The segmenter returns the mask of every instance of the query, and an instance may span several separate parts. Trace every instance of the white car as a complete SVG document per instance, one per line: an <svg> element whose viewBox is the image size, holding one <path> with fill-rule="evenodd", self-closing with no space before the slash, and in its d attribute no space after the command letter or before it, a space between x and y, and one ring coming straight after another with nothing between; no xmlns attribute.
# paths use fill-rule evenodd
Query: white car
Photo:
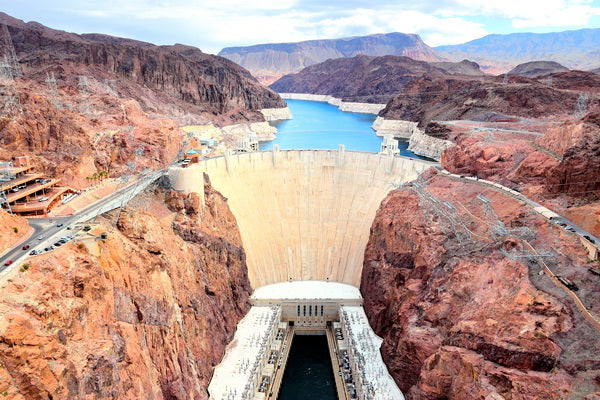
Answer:
<svg viewBox="0 0 600 400"><path fill-rule="evenodd" d="M40 235L39 237L38 235L38 240L43 240L45 237L45 235Z"/></svg>

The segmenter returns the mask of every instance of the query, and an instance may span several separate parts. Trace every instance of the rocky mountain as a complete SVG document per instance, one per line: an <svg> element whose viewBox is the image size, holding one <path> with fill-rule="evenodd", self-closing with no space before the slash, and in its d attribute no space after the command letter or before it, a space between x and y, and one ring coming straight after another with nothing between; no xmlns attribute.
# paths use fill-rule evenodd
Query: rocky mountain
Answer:
<svg viewBox="0 0 600 400"><path fill-rule="evenodd" d="M399 119L419 122L423 127L433 120L475 119L482 121L504 120L513 116L529 118L546 118L551 117L558 121L571 116L575 113L577 101L581 95L580 90L596 93L600 92L600 77L594 73L579 71L571 71L551 75L554 79L551 87L544 78L537 80L513 75L473 79L469 77L433 76L424 76L410 81L396 97L388 103L386 107L379 115L388 119ZM593 98L588 100L590 107L599 101Z"/></svg>
<svg viewBox="0 0 600 400"><path fill-rule="evenodd" d="M485 74L477 63L468 60L464 60L459 62L430 62L430 65L439 68L443 70L448 74L455 75L464 75L481 76L485 75Z"/></svg>
<svg viewBox="0 0 600 400"><path fill-rule="evenodd" d="M77 35L52 29L34 22L24 23L5 14L0 14L0 23L6 25L14 46L22 76L3 81L2 96L13 95L19 106L3 110L0 122L0 160L9 160L14 156L29 154L33 156L39 172L62 178L64 184L79 188L86 186L85 177L99 171L107 171L112 177L135 172L145 168L163 168L175 159L185 140L185 133L178 128L183 125L206 124L224 125L252 121L265 121L259 109L285 106L285 102L273 91L262 86L245 69L226 59L202 53L199 49L183 45L163 46L99 34Z"/></svg>
<svg viewBox="0 0 600 400"><path fill-rule="evenodd" d="M599 392L600 343L597 330L585 317L564 288L558 285L545 274L538 274L544 263L548 262L554 272L570 279L587 276L587 255L575 236L559 233L541 217L532 215L516 200L480 185L457 182L432 172L420 179L421 190L411 186L393 191L383 201L376 215L365 254L361 290L365 298L365 309L372 327L384 339L381 352L390 372L409 399L505 399L552 400L564 398L595 399ZM581 284L577 293L587 307L597 315L600 297L591 280L578 278ZM487 223L490 213L477 197L486 196L497 220L511 232L503 236L493 233L493 223ZM555 254L551 261L530 261L518 254L545 250ZM441 214L436 210L437 204L451 204ZM452 225L453 220L461 220L463 225Z"/></svg>
<svg viewBox="0 0 600 400"><path fill-rule="evenodd" d="M557 62L571 69L579 69L586 70L596 67L600 64L600 28L547 33L516 33L504 35L494 34L462 44L435 47L435 50L452 60L470 59L479 63L484 70L491 72L507 71L519 64L533 60L545 60Z"/></svg>
<svg viewBox="0 0 600 400"><path fill-rule="evenodd" d="M285 75L269 87L280 93L304 93L330 95L349 101L376 103L385 103L402 90L411 80L424 75L433 75L438 76L452 74L483 75L477 64L465 60L459 63L417 61L407 57L397 56L387 56L377 57L361 55L349 58L338 58L307 67L298 73Z"/></svg>
<svg viewBox="0 0 600 400"><path fill-rule="evenodd" d="M208 399L206 389L214 367L220 360L238 322L250 307L247 301L250 291L245 256L236 222L223 197L207 185L205 192L206 207L201 206L198 194L187 195L159 188L130 203L130 208L121 214L116 227L101 218L94 232L109 232L105 242L92 239L67 244L54 251L28 260L29 268L3 283L0 301L0 393L14 400L37 399Z"/></svg>
<svg viewBox="0 0 600 400"><path fill-rule="evenodd" d="M550 61L532 61L526 63L520 64L508 72L507 74L512 75L525 76L523 77L535 78L546 75L559 72L564 72L569 71L569 69L556 62Z"/></svg>
<svg viewBox="0 0 600 400"><path fill-rule="evenodd" d="M353 57L357 55L382 56L388 55L405 56L418 60L433 61L445 61L445 59L424 43L418 35L398 33L378 34L337 39L312 40L293 43L262 44L244 47L231 47L222 49L219 55L229 59L241 65L256 75L271 76L299 71L308 66L322 62L328 59L347 57Z"/></svg>
<svg viewBox="0 0 600 400"><path fill-rule="evenodd" d="M79 86L78 76L88 76L88 91L115 90L119 96L133 98L141 104L143 110L167 116L201 115L208 117L220 114L221 118L238 121L249 120L263 120L259 112L260 108L284 107L284 102L274 93L263 87L243 68L225 59L202 53L199 49L185 45L158 46L133 40L98 34L80 35L55 30L34 22L25 23L1 12L0 23L7 25L25 78L43 82L49 73L54 73L58 89ZM109 81L115 88L105 87L105 80Z"/></svg>

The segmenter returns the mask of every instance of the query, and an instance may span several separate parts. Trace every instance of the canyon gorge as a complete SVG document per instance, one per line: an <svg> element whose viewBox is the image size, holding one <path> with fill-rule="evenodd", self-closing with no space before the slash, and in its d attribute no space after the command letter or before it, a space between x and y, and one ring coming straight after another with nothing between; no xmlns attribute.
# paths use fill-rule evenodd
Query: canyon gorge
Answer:
<svg viewBox="0 0 600 400"><path fill-rule="evenodd" d="M342 371L343 357L354 357L370 368L352 364L359 399L394 400L600 400L600 316L599 265L590 252L599 244L543 213L564 216L598 237L600 230L600 75L544 62L522 64L507 74L489 75L474 61L451 62L413 35L393 34L223 50L221 58L187 45L163 46L100 34L72 34L0 14L0 22L10 34L22 73L0 82L1 97L16 96L19 108L4 109L0 123L0 161L29 155L38 169L75 189L95 190L88 177L103 171L123 185L153 171L157 176L144 190L90 220L62 225L73 214L28 220L0 208L0 256L16 248L32 256L0 271L0 399L241 399L251 390L263 399L278 398L260 388L273 384L263 370L277 371L293 332L315 334L314 321L330 343L353 345L329 348L334 378L351 399L352 389ZM409 149L430 160L364 151L301 149L258 151L258 142L276 137L276 121L293 118L284 99L328 102L343 111L367 114L375 135L409 141ZM37 255L28 251L43 246L41 224L74 237ZM221 384L228 359L254 383L242 395L243 382ZM266 88L252 74L279 75L290 72ZM273 326L270 340L286 343L281 349L261 337L260 326ZM222 153L201 153L217 136ZM240 141L254 137L256 148L240 148ZM305 56L317 48L323 50L320 59ZM208 139L197 132L214 132Z"/></svg>

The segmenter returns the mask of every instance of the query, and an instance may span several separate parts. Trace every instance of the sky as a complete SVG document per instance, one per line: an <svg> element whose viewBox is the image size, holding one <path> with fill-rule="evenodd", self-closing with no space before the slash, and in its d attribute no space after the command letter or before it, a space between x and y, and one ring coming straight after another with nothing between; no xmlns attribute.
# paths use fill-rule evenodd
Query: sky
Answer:
<svg viewBox="0 0 600 400"><path fill-rule="evenodd" d="M179 43L195 46L208 53L216 54L224 47L342 37L391 32L416 33L430 46L462 43L493 33L505 34L516 32L547 32L600 27L600 0L370 0L135 0L0 0L0 10L16 18L26 21L36 21L52 28L77 33L101 33L145 41L161 45Z"/></svg>

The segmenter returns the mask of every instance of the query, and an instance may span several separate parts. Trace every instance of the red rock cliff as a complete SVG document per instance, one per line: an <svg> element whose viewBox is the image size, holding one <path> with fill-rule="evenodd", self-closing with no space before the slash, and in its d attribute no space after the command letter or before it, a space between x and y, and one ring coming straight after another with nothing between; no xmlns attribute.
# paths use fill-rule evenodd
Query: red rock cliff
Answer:
<svg viewBox="0 0 600 400"><path fill-rule="evenodd" d="M249 286L244 252L235 220L222 196L207 186L205 208L201 207L198 196L159 191L138 201L148 210L123 210L116 229L105 224L95 231L107 230L107 241L87 240L85 246L72 243L50 253L30 260L30 268L3 286L0 302L0 391L13 399L207 399L206 389L214 366L218 363L238 321L248 309ZM165 200L170 209L178 212L174 214L163 205Z"/></svg>
<svg viewBox="0 0 600 400"><path fill-rule="evenodd" d="M532 253L529 244L538 252L554 254L552 258L545 258L555 273L568 277L579 284L578 296L597 316L600 310L598 294L585 269L586 257L576 238L559 231L525 209L517 202L491 189L474 184L468 185L437 176L430 176L421 182L425 189L407 188L394 191L383 201L374 221L365 254L361 291L365 299L365 309L375 331L384 338L382 354L394 378L409 399L554 399L581 398L600 390L600 334L582 315L564 291L556 286L546 275L538 275L541 266L535 257L523 258L519 256ZM490 199L490 210L477 197L479 193Z"/></svg>
<svg viewBox="0 0 600 400"><path fill-rule="evenodd" d="M117 92L124 97L134 98L147 110L180 115L184 112L216 114L222 114L234 120L264 120L258 111L262 108L284 107L285 103L276 93L260 85L245 69L226 59L202 53L199 49L185 45L159 46L133 40L98 34L78 35L52 29L34 22L25 23L5 14L0 14L0 21L8 26L19 62L23 66L25 78L34 78L40 82L46 80L46 72L54 71L58 87L68 86L77 87L78 75L86 75L98 81L98 86L102 87L105 79L116 80ZM90 90L94 90L94 82L90 81Z"/></svg>

